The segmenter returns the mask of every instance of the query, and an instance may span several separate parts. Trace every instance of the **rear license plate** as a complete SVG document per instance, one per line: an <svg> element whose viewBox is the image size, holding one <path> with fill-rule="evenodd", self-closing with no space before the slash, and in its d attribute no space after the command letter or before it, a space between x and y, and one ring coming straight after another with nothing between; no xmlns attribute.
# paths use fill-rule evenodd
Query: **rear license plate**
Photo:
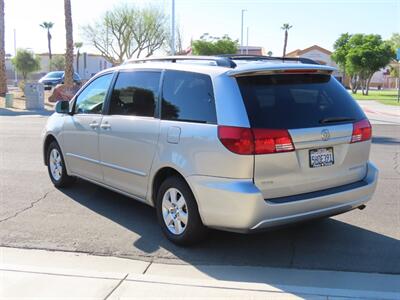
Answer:
<svg viewBox="0 0 400 300"><path fill-rule="evenodd" d="M334 164L334 156L333 149L334 148L331 147L327 148L322 148L309 150L310 167L313 168L328 166L330 166Z"/></svg>

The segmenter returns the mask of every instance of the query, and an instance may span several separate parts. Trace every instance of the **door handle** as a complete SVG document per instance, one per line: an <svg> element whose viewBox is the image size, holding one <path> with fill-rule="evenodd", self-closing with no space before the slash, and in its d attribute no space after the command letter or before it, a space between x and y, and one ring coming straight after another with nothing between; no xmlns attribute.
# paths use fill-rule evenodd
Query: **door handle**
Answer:
<svg viewBox="0 0 400 300"><path fill-rule="evenodd" d="M98 127L100 125L95 121L91 123L90 122L89 126L94 129Z"/></svg>
<svg viewBox="0 0 400 300"><path fill-rule="evenodd" d="M110 124L106 122L106 123L101 124L100 127L103 129L107 129L111 128L111 125Z"/></svg>

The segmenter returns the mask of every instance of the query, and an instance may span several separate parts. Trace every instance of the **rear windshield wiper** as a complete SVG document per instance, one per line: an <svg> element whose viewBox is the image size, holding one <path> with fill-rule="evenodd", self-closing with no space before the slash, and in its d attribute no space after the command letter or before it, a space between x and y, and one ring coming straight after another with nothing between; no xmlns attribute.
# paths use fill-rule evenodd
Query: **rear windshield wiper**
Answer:
<svg viewBox="0 0 400 300"><path fill-rule="evenodd" d="M354 118L346 117L329 117L327 118L321 119L319 122L322 124L332 123L347 122L352 122L356 120Z"/></svg>

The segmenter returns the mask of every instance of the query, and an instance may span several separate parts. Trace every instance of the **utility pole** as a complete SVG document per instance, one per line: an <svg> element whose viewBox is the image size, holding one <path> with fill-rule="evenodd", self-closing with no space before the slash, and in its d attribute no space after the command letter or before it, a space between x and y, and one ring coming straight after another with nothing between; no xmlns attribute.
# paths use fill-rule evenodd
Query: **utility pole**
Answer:
<svg viewBox="0 0 400 300"><path fill-rule="evenodd" d="M241 12L241 43L240 47L241 45L240 53L243 54L243 34L244 18L244 12L248 10L244 9L242 9Z"/></svg>
<svg viewBox="0 0 400 300"><path fill-rule="evenodd" d="M246 39L247 37L246 46L246 53L248 56L249 48L248 50L249 42L249 27L247 27L247 34Z"/></svg>
<svg viewBox="0 0 400 300"><path fill-rule="evenodd" d="M16 29L14 28L14 55L15 57L17 54L16 39ZM14 81L14 85L17 86L18 84L17 70L14 66L15 77Z"/></svg>
<svg viewBox="0 0 400 300"><path fill-rule="evenodd" d="M172 0L172 4L171 21L171 40L172 38L171 45L171 55L175 55L175 0Z"/></svg>

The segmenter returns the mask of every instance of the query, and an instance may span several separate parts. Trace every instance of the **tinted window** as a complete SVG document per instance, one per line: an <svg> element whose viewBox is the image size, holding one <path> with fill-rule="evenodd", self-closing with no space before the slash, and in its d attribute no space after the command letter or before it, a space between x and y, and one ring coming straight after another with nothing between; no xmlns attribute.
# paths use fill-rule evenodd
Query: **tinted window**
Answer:
<svg viewBox="0 0 400 300"><path fill-rule="evenodd" d="M110 109L110 114L129 115L144 116L153 117L154 115L155 107L158 95L159 83L161 72L140 71L135 72L121 72L118 76L112 94Z"/></svg>
<svg viewBox="0 0 400 300"><path fill-rule="evenodd" d="M102 112L103 105L113 76L113 74L107 74L98 78L93 81L79 94L75 103L75 108L74 112L79 113L98 114Z"/></svg>
<svg viewBox="0 0 400 300"><path fill-rule="evenodd" d="M64 73L65 72L51 72L45 75L46 80L47 79L59 79L63 77Z"/></svg>
<svg viewBox="0 0 400 300"><path fill-rule="evenodd" d="M329 118L341 118L352 119L356 121L366 117L357 104L337 80L328 75L312 74L287 74L285 75L272 75L243 77L237 78L238 83L243 97L250 121L252 127L259 128L285 129L315 127L325 125L320 122Z"/></svg>
<svg viewBox="0 0 400 300"><path fill-rule="evenodd" d="M212 85L210 77L206 75L194 73L177 71L167 71L165 74L163 86L163 96L161 112L162 112L162 119L170 120L187 121L206 123L216 123L216 117L214 99Z"/></svg>

